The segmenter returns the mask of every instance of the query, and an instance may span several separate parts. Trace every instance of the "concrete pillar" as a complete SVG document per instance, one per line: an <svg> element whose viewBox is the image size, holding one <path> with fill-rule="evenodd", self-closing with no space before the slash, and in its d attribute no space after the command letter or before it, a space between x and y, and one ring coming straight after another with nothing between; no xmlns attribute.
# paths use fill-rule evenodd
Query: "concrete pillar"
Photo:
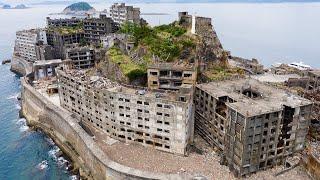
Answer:
<svg viewBox="0 0 320 180"><path fill-rule="evenodd" d="M38 80L39 78L39 68L38 67L34 67L34 80Z"/></svg>
<svg viewBox="0 0 320 180"><path fill-rule="evenodd" d="M51 65L52 73L53 78L56 74L55 70L56 66L53 65L52 67Z"/></svg>
<svg viewBox="0 0 320 180"><path fill-rule="evenodd" d="M43 68L44 77L47 77L48 75L48 69L47 68L49 67L45 66Z"/></svg>

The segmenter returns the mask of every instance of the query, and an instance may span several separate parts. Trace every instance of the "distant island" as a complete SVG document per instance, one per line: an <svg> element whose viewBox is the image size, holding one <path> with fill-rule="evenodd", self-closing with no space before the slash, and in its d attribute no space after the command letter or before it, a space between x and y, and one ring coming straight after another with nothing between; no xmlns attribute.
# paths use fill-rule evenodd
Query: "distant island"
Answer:
<svg viewBox="0 0 320 180"><path fill-rule="evenodd" d="M5 4L5 6L4 4L2 8L5 9L24 9L28 8L26 5L22 4L16 5L15 7L11 7L11 5Z"/></svg>
<svg viewBox="0 0 320 180"><path fill-rule="evenodd" d="M77 2L79 3L75 3L68 6L63 10L62 14L71 15L81 15L90 14L94 14L96 11L93 7L86 2Z"/></svg>

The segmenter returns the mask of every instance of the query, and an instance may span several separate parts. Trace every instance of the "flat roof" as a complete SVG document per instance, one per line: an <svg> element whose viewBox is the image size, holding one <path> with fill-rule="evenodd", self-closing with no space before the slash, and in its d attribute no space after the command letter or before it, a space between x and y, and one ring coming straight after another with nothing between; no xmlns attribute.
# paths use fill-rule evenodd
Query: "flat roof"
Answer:
<svg viewBox="0 0 320 180"><path fill-rule="evenodd" d="M125 94L138 95L142 97L151 98L157 98L165 100L181 102L182 103L189 103L191 98L190 97L192 94L192 85L185 85L181 87L179 91L152 90L147 89L147 87L136 87L128 85L120 84L109 79L101 76L95 76L87 74L88 70L77 70L73 69L71 70L66 70L61 72L65 73L71 76L76 82L81 83L85 83L88 87L97 89L98 90L107 90L111 92L117 92ZM185 98L186 102L182 101L178 101L178 100L180 96L186 97Z"/></svg>
<svg viewBox="0 0 320 180"><path fill-rule="evenodd" d="M246 117L250 117L273 112L281 111L284 105L294 108L301 106L311 105L313 103L306 99L277 88L264 84L256 80L252 79L236 79L238 80L215 82L204 84L200 84L196 86L205 91L209 94L213 96L217 99L220 97L226 96L234 100L236 102L228 102L227 105L231 108L237 111ZM258 97L254 98L251 98L241 93L248 90L258 93Z"/></svg>
<svg viewBox="0 0 320 180"><path fill-rule="evenodd" d="M60 64L62 63L62 60L60 59L53 59L51 60L47 60L35 61L33 65L34 66L43 66L47 65Z"/></svg>

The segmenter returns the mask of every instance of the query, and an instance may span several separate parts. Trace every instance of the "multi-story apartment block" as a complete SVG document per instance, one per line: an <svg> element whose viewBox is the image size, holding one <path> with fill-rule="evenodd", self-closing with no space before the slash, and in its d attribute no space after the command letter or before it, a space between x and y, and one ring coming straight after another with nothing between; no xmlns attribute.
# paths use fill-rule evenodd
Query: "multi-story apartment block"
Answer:
<svg viewBox="0 0 320 180"><path fill-rule="evenodd" d="M114 3L110 8L110 15L111 17L114 21L115 22L119 24L122 24L126 22L130 22L138 24L140 23L140 8L135 8L132 6L126 6L125 3Z"/></svg>
<svg viewBox="0 0 320 180"><path fill-rule="evenodd" d="M285 162L287 157L304 149L306 137L308 130L312 104L310 101L300 97L272 87L251 79L239 79L239 80L202 84L196 86L195 95L195 130L211 144L219 148L223 153L225 160L231 171L240 176L255 172L259 170L268 168Z"/></svg>
<svg viewBox="0 0 320 180"><path fill-rule="evenodd" d="M173 90L177 90L183 85L195 85L197 78L197 71L196 71L194 66L192 65L179 64L169 63L160 63L152 65L148 69L148 88L153 89L162 89Z"/></svg>
<svg viewBox="0 0 320 180"><path fill-rule="evenodd" d="M65 46L73 44L79 44L86 40L84 40L84 32L81 28L77 29L56 28L55 28L49 28L51 29L47 29L47 34L48 44L52 46L54 49L54 54L56 59L64 59L66 58L65 51Z"/></svg>
<svg viewBox="0 0 320 180"><path fill-rule="evenodd" d="M47 27L49 28L66 27L76 27L80 25L81 25L82 20L79 18L74 17L70 18L66 18L52 19L49 17L47 17Z"/></svg>
<svg viewBox="0 0 320 180"><path fill-rule="evenodd" d="M86 46L82 47L80 47L77 45L70 45L72 46L67 46L65 50L66 58L67 59L71 60L71 61L73 65L76 69L85 69L93 67L102 57L106 52L105 50L101 49L97 49L93 47Z"/></svg>
<svg viewBox="0 0 320 180"><path fill-rule="evenodd" d="M116 32L118 29L118 27L111 18L107 17L106 15L100 14L100 17L98 18L87 18L83 20L84 32L86 41L90 43L96 44L100 44L100 37L104 36L108 34Z"/></svg>
<svg viewBox="0 0 320 180"><path fill-rule="evenodd" d="M32 29L28 30L24 30L16 32L15 49L14 47L15 52L15 56L18 56L28 61L33 62L45 56L46 55L41 54L42 46L44 49L46 44L47 46L47 38L45 30L41 29Z"/></svg>
<svg viewBox="0 0 320 180"><path fill-rule="evenodd" d="M58 77L60 101L62 107L74 113L78 119L94 127L103 131L108 135L123 142L130 143L137 143L145 146L172 153L183 155L187 154L189 145L193 140L193 125L194 127L193 116L192 89L190 86L181 88L179 92L163 92L159 91L155 92L144 89L138 89L114 83L107 79L96 76L89 76L82 70L65 70L57 69Z"/></svg>

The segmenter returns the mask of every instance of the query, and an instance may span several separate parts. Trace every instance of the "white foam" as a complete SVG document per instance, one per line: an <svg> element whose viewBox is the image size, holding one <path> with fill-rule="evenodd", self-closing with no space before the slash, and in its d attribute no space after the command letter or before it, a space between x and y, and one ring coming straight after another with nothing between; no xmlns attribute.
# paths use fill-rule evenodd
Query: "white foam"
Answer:
<svg viewBox="0 0 320 180"><path fill-rule="evenodd" d="M48 168L48 162L45 160L43 161L37 165L37 167L39 170L43 170L47 168Z"/></svg>
<svg viewBox="0 0 320 180"><path fill-rule="evenodd" d="M17 94L11 95L8 97L7 96L8 101L9 99L13 99L17 100L18 97L20 93L15 93Z"/></svg>
<svg viewBox="0 0 320 180"><path fill-rule="evenodd" d="M70 175L70 180L78 180L78 176L76 175L72 175L71 177Z"/></svg>
<svg viewBox="0 0 320 180"><path fill-rule="evenodd" d="M48 136L46 139L49 144L53 146L55 145L54 141L50 138Z"/></svg>
<svg viewBox="0 0 320 180"><path fill-rule="evenodd" d="M59 157L57 160L57 162L59 166L63 166L67 164L65 163L69 163L68 162L64 157ZM67 171L68 169L67 168L69 167L66 167Z"/></svg>
<svg viewBox="0 0 320 180"><path fill-rule="evenodd" d="M21 108L20 104L18 103L15 104L16 109L20 110Z"/></svg>
<svg viewBox="0 0 320 180"><path fill-rule="evenodd" d="M55 160L57 160L57 154L60 150L60 148L56 146L54 146L53 149L52 149L48 152L49 156L53 158Z"/></svg>
<svg viewBox="0 0 320 180"><path fill-rule="evenodd" d="M18 125L21 132L24 132L28 130L29 128L27 125L26 119L24 118L22 118L18 120L16 124Z"/></svg>

